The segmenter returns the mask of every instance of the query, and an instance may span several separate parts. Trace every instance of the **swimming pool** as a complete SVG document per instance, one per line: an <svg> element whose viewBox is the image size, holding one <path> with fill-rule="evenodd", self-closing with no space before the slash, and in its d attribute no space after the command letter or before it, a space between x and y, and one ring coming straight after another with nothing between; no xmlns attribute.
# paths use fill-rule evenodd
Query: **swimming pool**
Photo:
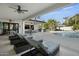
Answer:
<svg viewBox="0 0 79 59"><path fill-rule="evenodd" d="M57 35L70 38L79 38L79 32L71 31L63 31L59 32L56 32L52 34Z"/></svg>
<svg viewBox="0 0 79 59"><path fill-rule="evenodd" d="M72 57L72 55L76 56L74 55L78 56L77 55L79 56L79 32L73 31L54 31L50 33L48 32L42 32L36 33L33 35L35 40L39 40L48 41L46 42L50 41L55 43L60 44L60 55L68 55L66 56L71 55ZM54 45L50 45L50 47L52 46Z"/></svg>

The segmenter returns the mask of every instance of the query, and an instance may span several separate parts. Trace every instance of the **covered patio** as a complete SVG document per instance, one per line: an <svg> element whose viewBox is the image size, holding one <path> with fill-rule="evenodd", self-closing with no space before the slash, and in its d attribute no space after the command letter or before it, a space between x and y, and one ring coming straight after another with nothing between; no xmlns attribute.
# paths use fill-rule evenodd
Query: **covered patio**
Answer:
<svg viewBox="0 0 79 59"><path fill-rule="evenodd" d="M72 5L73 4L67 3L4 3L0 4L0 21L1 25L0 26L1 26L0 31L1 36L0 37L0 42L2 42L0 45L0 47L2 47L0 51L2 53L2 50L6 51L5 52L9 51L9 54L11 50L13 52L11 54L15 55L15 51L14 53L13 48L15 46L11 45L10 46L10 42L7 37L8 37L7 33L8 34L10 34L10 31L15 31L20 34L25 35L26 34L25 31L25 25L28 20L42 15L50 12L53 12L60 9L64 8L64 7ZM21 12L23 13L19 12L22 10L18 11L16 10L20 8L17 8L17 6L21 6L21 9L24 10L29 10L26 12ZM35 29L36 25L34 28L34 30L38 29L36 27ZM9 49L6 47L12 47ZM3 55L5 54L6 56L7 54L4 53L4 54L2 54ZM31 25L34 25L34 21L33 24ZM24 42L23 40L22 44ZM7 38L7 40L5 39ZM39 40L38 38L37 40ZM24 44L26 44L25 42ZM6 43L5 41L6 40ZM7 45L8 43L8 46Z"/></svg>
<svg viewBox="0 0 79 59"><path fill-rule="evenodd" d="M18 32L22 34L25 34L25 22L28 22L26 21L32 18L40 16L47 13L52 12L56 10L60 9L66 6L72 5L73 4L65 3L11 3L13 4L9 3L10 4L6 3L2 3L1 5L0 3L0 22L14 23L16 23L20 24L18 25L19 29L18 27ZM20 13L18 13L16 9L17 9L17 5L20 5L21 7L21 9L28 10L28 12ZM5 24L3 24L7 26L3 26L5 27L9 26ZM18 24L16 24L16 25L17 25ZM12 26L12 25L11 24L11 26ZM9 28L9 30L10 30L10 29Z"/></svg>

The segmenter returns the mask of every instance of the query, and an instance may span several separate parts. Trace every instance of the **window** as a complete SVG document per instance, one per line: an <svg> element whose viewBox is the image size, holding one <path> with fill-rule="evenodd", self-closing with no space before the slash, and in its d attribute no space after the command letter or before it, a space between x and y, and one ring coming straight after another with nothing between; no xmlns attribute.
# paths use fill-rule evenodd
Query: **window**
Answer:
<svg viewBox="0 0 79 59"><path fill-rule="evenodd" d="M25 29L30 29L29 26L30 25L25 25Z"/></svg>
<svg viewBox="0 0 79 59"><path fill-rule="evenodd" d="M34 30L34 25L30 25L25 25L25 29L30 29L30 26L31 26L31 29Z"/></svg>

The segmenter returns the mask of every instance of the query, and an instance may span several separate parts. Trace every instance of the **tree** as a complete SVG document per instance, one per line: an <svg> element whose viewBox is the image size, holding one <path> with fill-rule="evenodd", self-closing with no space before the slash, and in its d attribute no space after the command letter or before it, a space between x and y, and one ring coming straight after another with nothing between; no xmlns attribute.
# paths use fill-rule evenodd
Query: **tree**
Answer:
<svg viewBox="0 0 79 59"><path fill-rule="evenodd" d="M48 23L44 23L44 25L43 23L44 29L48 29Z"/></svg>
<svg viewBox="0 0 79 59"><path fill-rule="evenodd" d="M57 25L57 22L53 19L49 19L47 23L48 23L48 28L51 30L55 30Z"/></svg>
<svg viewBox="0 0 79 59"><path fill-rule="evenodd" d="M73 26L73 30L79 30L79 24L74 24Z"/></svg>
<svg viewBox="0 0 79 59"><path fill-rule="evenodd" d="M68 18L70 19L65 20L64 25L69 26L73 26L73 30L78 30L79 28L79 14L78 14L74 15L75 16Z"/></svg>
<svg viewBox="0 0 79 59"><path fill-rule="evenodd" d="M68 18L70 19L65 19L64 23L63 24L67 26L72 26L75 22L73 18Z"/></svg>
<svg viewBox="0 0 79 59"><path fill-rule="evenodd" d="M48 21L44 23L42 23L40 27L42 27L42 29L47 29L52 30L56 30L57 25L58 27L59 22L55 21L57 20L52 19L48 19Z"/></svg>

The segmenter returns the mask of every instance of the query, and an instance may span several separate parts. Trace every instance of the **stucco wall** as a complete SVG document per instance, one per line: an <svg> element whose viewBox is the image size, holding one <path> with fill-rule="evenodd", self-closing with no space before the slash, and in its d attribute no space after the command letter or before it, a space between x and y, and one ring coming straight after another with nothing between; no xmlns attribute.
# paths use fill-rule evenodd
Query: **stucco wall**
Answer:
<svg viewBox="0 0 79 59"><path fill-rule="evenodd" d="M42 23L43 22L39 22L26 20L23 22L23 32L25 35L25 31L29 31L27 30L29 29L25 30L24 26L25 28L25 24L32 25L34 25L34 31L38 31L40 23L41 25Z"/></svg>
<svg viewBox="0 0 79 59"><path fill-rule="evenodd" d="M71 25L70 27L60 27L61 30L72 30L72 29Z"/></svg>

